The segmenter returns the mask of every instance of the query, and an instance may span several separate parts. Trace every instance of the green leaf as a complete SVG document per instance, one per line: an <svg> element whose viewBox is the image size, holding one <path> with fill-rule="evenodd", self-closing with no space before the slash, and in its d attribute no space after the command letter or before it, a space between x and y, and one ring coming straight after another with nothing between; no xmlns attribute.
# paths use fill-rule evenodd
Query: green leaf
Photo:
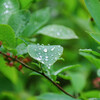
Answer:
<svg viewBox="0 0 100 100"><path fill-rule="evenodd" d="M98 57L100 57L100 53L97 52L92 50L93 49L81 49L78 51L83 52L84 52L92 54Z"/></svg>
<svg viewBox="0 0 100 100"><path fill-rule="evenodd" d="M76 72L78 73L72 72L70 72L68 73L71 78L71 80L70 80L75 91L75 92L80 93L84 88L86 84L86 78L84 74L80 73Z"/></svg>
<svg viewBox="0 0 100 100"><path fill-rule="evenodd" d="M98 68L100 68L100 59L96 58L94 55L84 52L80 51L80 55L84 56L86 59L87 59Z"/></svg>
<svg viewBox="0 0 100 100"><path fill-rule="evenodd" d="M47 93L49 94L45 94L38 97L38 100L78 100L80 99L75 99L66 95L57 94Z"/></svg>
<svg viewBox="0 0 100 100"><path fill-rule="evenodd" d="M27 8L32 2L34 0L19 0L21 4L21 8L24 9L22 8Z"/></svg>
<svg viewBox="0 0 100 100"><path fill-rule="evenodd" d="M30 17L30 12L25 10L21 10L21 11L15 13L11 15L11 16L8 21L8 24L13 28L15 32L17 37L22 33L26 26L29 21Z"/></svg>
<svg viewBox="0 0 100 100"><path fill-rule="evenodd" d="M78 65L72 65L64 67L55 72L54 75L57 75L65 71L67 71L74 68L79 67L81 66L77 64Z"/></svg>
<svg viewBox="0 0 100 100"><path fill-rule="evenodd" d="M17 53L18 55L22 55L27 53L27 46L23 43L21 44L16 47Z"/></svg>
<svg viewBox="0 0 100 100"><path fill-rule="evenodd" d="M35 76L33 75L40 76L41 76L39 73L33 72L28 75L30 76Z"/></svg>
<svg viewBox="0 0 100 100"><path fill-rule="evenodd" d="M61 46L57 45L48 46L38 45L29 45L28 48L28 52L31 57L37 60L48 67L49 69L50 67L50 66L54 64L59 58L62 54L63 52L63 48Z"/></svg>
<svg viewBox="0 0 100 100"><path fill-rule="evenodd" d="M63 79L66 80L70 80L71 79L69 75L66 73L67 74L62 75L64 74L59 74L58 76Z"/></svg>
<svg viewBox="0 0 100 100"><path fill-rule="evenodd" d="M91 15L94 19L99 28L100 28L100 1L98 0L85 0L86 5Z"/></svg>
<svg viewBox="0 0 100 100"><path fill-rule="evenodd" d="M17 0L0 0L0 24L7 24L8 20L12 13L13 13L19 9L19 5Z"/></svg>
<svg viewBox="0 0 100 100"><path fill-rule="evenodd" d="M93 90L83 93L84 95L85 96L89 98L100 98L100 91L96 90Z"/></svg>
<svg viewBox="0 0 100 100"><path fill-rule="evenodd" d="M4 46L8 47L9 48L14 48L16 45L15 34L13 30L10 26L6 25L0 25L0 41L2 41Z"/></svg>
<svg viewBox="0 0 100 100"><path fill-rule="evenodd" d="M75 34L73 30L67 27L60 25L49 25L45 27L44 27L37 32L38 33L49 36L54 38L63 39L77 39L78 38Z"/></svg>
<svg viewBox="0 0 100 100"><path fill-rule="evenodd" d="M100 44L100 33L89 33L90 36L99 44Z"/></svg>
<svg viewBox="0 0 100 100"><path fill-rule="evenodd" d="M6 77L12 82L15 84L16 84L18 80L17 71L14 67L10 67L6 65L6 63L2 57L0 57L0 72L2 72L2 74Z"/></svg>
<svg viewBox="0 0 100 100"><path fill-rule="evenodd" d="M35 32L40 28L47 23L50 17L50 13L49 8L44 8L46 9L42 9L37 11L32 14L29 22L27 26L24 31L23 30L22 36L27 37L31 37L29 36L33 35L34 31ZM42 16L42 17L41 18L41 16Z"/></svg>

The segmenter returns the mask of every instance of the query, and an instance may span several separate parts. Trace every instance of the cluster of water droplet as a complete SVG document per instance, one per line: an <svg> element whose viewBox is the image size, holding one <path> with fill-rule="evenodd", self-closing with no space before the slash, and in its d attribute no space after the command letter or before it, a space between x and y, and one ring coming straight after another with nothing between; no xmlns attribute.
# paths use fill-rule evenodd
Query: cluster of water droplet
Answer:
<svg viewBox="0 0 100 100"><path fill-rule="evenodd" d="M37 44L36 46L35 44L35 48L33 44L32 47L34 49L33 53L35 50L35 57L33 57L39 61L44 64L50 69L50 66L59 58L62 53L62 49L61 46L56 46L58 45L53 46L47 45L49 46L45 46L42 44L43 45Z"/></svg>
<svg viewBox="0 0 100 100"><path fill-rule="evenodd" d="M11 3L9 2L5 2L4 5L5 9L6 8L4 12L4 14L8 13L9 11L12 7Z"/></svg>

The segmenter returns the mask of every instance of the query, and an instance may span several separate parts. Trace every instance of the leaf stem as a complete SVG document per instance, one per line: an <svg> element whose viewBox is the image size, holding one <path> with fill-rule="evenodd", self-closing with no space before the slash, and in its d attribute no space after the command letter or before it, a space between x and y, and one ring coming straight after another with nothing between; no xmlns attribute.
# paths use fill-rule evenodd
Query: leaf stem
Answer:
<svg viewBox="0 0 100 100"><path fill-rule="evenodd" d="M12 59L14 61L16 61L22 65L26 68L39 74L43 76L53 84L60 90L65 94L71 97L75 98L77 98L73 96L67 92L59 85L55 82L42 72L40 72L32 68L23 62L21 61L17 58L16 58L9 56L6 54L0 51L0 55L1 54Z"/></svg>

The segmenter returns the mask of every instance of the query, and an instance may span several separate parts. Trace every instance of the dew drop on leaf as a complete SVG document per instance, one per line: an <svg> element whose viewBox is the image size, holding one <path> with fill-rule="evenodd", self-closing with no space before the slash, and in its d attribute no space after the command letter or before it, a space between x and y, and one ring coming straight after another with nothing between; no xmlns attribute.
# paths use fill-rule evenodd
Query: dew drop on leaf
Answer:
<svg viewBox="0 0 100 100"><path fill-rule="evenodd" d="M44 52L47 52L47 49L45 47Z"/></svg>

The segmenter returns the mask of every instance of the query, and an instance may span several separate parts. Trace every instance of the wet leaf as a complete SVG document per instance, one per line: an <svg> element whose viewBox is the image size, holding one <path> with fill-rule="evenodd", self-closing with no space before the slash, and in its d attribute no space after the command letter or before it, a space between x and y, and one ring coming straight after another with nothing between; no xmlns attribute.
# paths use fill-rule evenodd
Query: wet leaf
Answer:
<svg viewBox="0 0 100 100"><path fill-rule="evenodd" d="M27 26L23 32L22 31L22 36L25 37L29 37L33 35L34 33L35 32L40 28L47 23L50 17L50 13L49 8L44 8L46 9L42 9L35 12L31 15L30 20ZM41 16L42 16L42 17L41 18Z"/></svg>
<svg viewBox="0 0 100 100"><path fill-rule="evenodd" d="M0 24L7 24L9 18L12 14L13 13L19 9L19 5L17 0L0 0Z"/></svg>
<svg viewBox="0 0 100 100"><path fill-rule="evenodd" d="M75 32L71 29L67 27L60 25L49 25L45 27L44 27L37 32L38 33L49 36L54 38L63 39L77 39L78 38L75 34Z"/></svg>
<svg viewBox="0 0 100 100"><path fill-rule="evenodd" d="M61 46L57 45L48 46L40 45L29 45L28 48L28 52L31 57L37 60L48 67L49 69L50 67L50 66L54 64L59 58L62 54L63 50L63 48Z"/></svg>
<svg viewBox="0 0 100 100"><path fill-rule="evenodd" d="M17 12L13 14L12 14L8 22L8 23L14 30L16 34L16 37L20 36L21 32L22 33L26 26L29 21L30 16L30 12L25 10L22 10Z"/></svg>

